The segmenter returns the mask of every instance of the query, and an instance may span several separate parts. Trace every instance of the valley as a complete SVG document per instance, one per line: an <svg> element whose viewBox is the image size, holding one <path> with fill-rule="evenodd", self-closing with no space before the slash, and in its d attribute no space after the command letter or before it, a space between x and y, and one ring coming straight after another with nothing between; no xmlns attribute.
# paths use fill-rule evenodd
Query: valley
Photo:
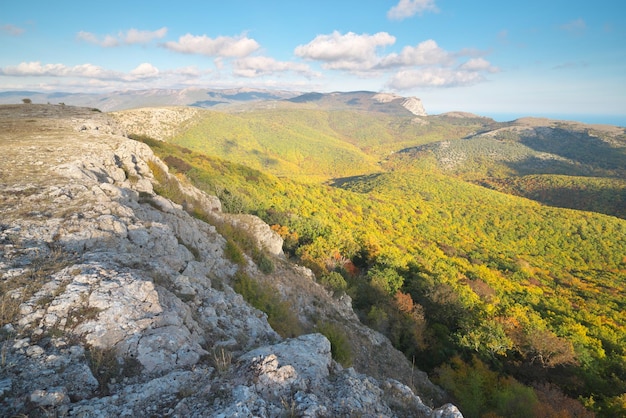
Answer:
<svg viewBox="0 0 626 418"><path fill-rule="evenodd" d="M226 211L258 215L283 237L286 255L314 270L318 281L337 294L349 294L361 321L387 335L397 348L453 395L465 416L584 416L592 411L601 416L617 416L625 411L626 371L626 307L622 298L626 288L626 135L623 128L529 118L503 123L475 115L458 113L429 116L400 113L372 112L365 96L352 110L316 99L314 109L309 102L252 106L231 111L200 110L160 142L146 135L133 111L112 113L121 124L133 125L132 137L147 143L173 170L199 188L220 198Z"/></svg>

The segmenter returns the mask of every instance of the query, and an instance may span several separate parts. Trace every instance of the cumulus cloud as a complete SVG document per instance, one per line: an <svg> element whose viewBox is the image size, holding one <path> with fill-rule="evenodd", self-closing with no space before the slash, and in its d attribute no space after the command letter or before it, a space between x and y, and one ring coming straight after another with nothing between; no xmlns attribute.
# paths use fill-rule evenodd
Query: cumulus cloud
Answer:
<svg viewBox="0 0 626 418"><path fill-rule="evenodd" d="M419 87L452 87L476 84L484 79L481 73L477 71L470 71L459 68L455 69L447 68L427 68L416 70L404 70L400 71L393 76L388 83L388 87L397 90L408 90Z"/></svg>
<svg viewBox="0 0 626 418"><path fill-rule="evenodd" d="M104 47L114 47L122 45L142 44L146 44L156 39L161 39L166 35L168 30L165 26L157 30L151 31L139 30L132 28L127 31L122 31L115 35L106 35L102 38L99 38L96 34L89 32L81 31L77 33L77 38L80 40L98 45Z"/></svg>
<svg viewBox="0 0 626 418"><path fill-rule="evenodd" d="M500 70L483 57L488 52L470 48L457 51L448 51L440 47L434 40L430 39L413 46L406 46L398 53L380 54L382 47L393 45L396 39L384 31L373 35L360 35L350 32L344 35L336 31L331 34L319 35L308 44L298 46L295 50L295 54L305 59L320 61L324 69L347 71L360 76L379 76L385 74L390 77L387 86L396 90L405 90L420 87L449 87L473 84L484 80L487 73L495 73Z"/></svg>
<svg viewBox="0 0 626 418"><path fill-rule="evenodd" d="M498 68L491 65L491 63L483 58L473 58L464 63L459 66L459 69L466 71L484 71L492 73L499 72Z"/></svg>
<svg viewBox="0 0 626 418"><path fill-rule="evenodd" d="M380 32L373 35L364 34L360 35L350 32L344 35L335 31L329 35L319 35L306 45L299 45L295 50L296 55L305 59L320 61L324 63L322 68L355 71L366 70L375 66L379 60L377 54L377 50L381 47L394 44L396 40L395 37L385 32Z"/></svg>
<svg viewBox="0 0 626 418"><path fill-rule="evenodd" d="M36 61L32 62L24 62L14 66L5 67L0 69L0 74L7 76L32 76L41 77L45 76L54 77L79 77L105 79L108 78L115 78L115 73L91 64L83 64L70 67L63 64L41 64L41 62Z"/></svg>
<svg viewBox="0 0 626 418"><path fill-rule="evenodd" d="M233 74L237 76L250 78L279 73L290 72L294 72L309 77L318 76L318 74L312 71L307 64L291 62L284 62L278 61L270 57L260 56L253 57L245 57L234 61Z"/></svg>
<svg viewBox="0 0 626 418"><path fill-rule="evenodd" d="M170 41L163 44L164 47L170 50L187 54L195 54L216 57L244 57L259 49L260 45L255 40L243 35L232 37L222 36L215 38L211 38L205 35L199 36L188 34L180 37L177 42Z"/></svg>
<svg viewBox="0 0 626 418"><path fill-rule="evenodd" d="M408 46L403 48L400 54L392 53L380 60L378 67L383 68L387 68L407 66L440 65L449 65L453 63L455 59L453 55L439 47L434 40L427 40L414 47Z"/></svg>
<svg viewBox="0 0 626 418"><path fill-rule="evenodd" d="M34 89L70 91L109 91L123 89L154 88L178 88L198 85L198 80L210 74L210 70L199 69L195 66L191 66L162 70L149 63L142 63L128 71L119 71L108 69L90 63L73 66L68 66L60 63L44 64L40 62L24 62L14 66L0 67L0 78L7 78L7 82L17 89ZM42 85L41 79L45 79Z"/></svg>
<svg viewBox="0 0 626 418"><path fill-rule="evenodd" d="M0 68L0 75L18 77L48 77L71 78L86 78L94 80L114 80L130 82L140 80L158 77L161 73L156 67L149 63L142 63L128 73L110 70L89 63L72 66L68 66L59 63L53 64L43 64L37 61L32 62L23 62L16 66L12 66Z"/></svg>
<svg viewBox="0 0 626 418"><path fill-rule="evenodd" d="M422 15L425 11L437 12L438 10L435 4L435 0L400 0L398 4L392 7L387 13L387 18L394 20L401 20L415 15L416 14Z"/></svg>
<svg viewBox="0 0 626 418"><path fill-rule="evenodd" d="M24 33L25 31L24 29L11 24L6 24L1 26L0 25L0 30L12 36L18 36Z"/></svg>
<svg viewBox="0 0 626 418"><path fill-rule="evenodd" d="M148 78L153 78L159 76L159 71L156 67L149 63L143 63L136 67L135 69L131 70L129 74L134 77L143 79Z"/></svg>

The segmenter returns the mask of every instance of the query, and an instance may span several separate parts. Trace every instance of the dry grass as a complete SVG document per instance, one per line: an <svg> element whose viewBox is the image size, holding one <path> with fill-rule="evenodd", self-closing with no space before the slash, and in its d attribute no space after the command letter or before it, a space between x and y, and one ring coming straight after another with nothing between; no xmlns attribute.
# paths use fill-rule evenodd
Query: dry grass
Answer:
<svg viewBox="0 0 626 418"><path fill-rule="evenodd" d="M216 369L220 374L225 373L229 369L232 362L232 353L222 347L214 348L212 356L213 364Z"/></svg>
<svg viewBox="0 0 626 418"><path fill-rule="evenodd" d="M71 265L76 261L76 257L72 254L67 253L57 247L53 247L52 249L40 255L36 255L22 273L10 278L5 279L0 282L0 324L7 324L14 323L18 320L20 305L34 296L36 292L40 290L43 285L48 282L53 274ZM42 295L37 302L38 305L44 306L50 303L59 292L58 288L54 294L46 295Z"/></svg>

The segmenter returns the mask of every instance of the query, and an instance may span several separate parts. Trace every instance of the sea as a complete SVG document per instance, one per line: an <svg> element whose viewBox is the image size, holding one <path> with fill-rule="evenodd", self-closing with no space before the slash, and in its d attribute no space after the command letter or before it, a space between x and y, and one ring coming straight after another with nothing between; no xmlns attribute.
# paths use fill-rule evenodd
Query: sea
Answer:
<svg viewBox="0 0 626 418"><path fill-rule="evenodd" d="M489 117L499 122L504 122L526 117L532 117L545 118L568 121L575 121L590 124L599 124L612 125L626 128L626 115L606 115L596 114L592 115L576 114L557 114L551 113L545 114L532 114L510 113L481 113L481 116Z"/></svg>

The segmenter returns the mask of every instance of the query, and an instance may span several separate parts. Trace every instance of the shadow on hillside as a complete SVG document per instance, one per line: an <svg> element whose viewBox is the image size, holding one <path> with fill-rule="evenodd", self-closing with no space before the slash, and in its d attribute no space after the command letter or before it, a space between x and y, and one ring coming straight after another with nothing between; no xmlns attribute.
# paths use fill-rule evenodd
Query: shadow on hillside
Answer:
<svg viewBox="0 0 626 418"><path fill-rule="evenodd" d="M536 151L550 153L561 157L566 158L578 163L606 171L617 171L622 173L626 172L626 149L614 147L597 137L585 132L573 131L557 128L547 128L543 131L537 132L537 135L521 136L519 141L523 144Z"/></svg>
<svg viewBox="0 0 626 418"><path fill-rule="evenodd" d="M519 195L539 202L549 206L586 211L594 212L626 219L626 189L622 188L607 188L600 190L584 190L566 187L555 187L525 192L519 192Z"/></svg>
<svg viewBox="0 0 626 418"><path fill-rule="evenodd" d="M372 182L382 175L380 173L371 174L352 176L332 179L327 183L329 186L337 188L350 189L352 185L358 184L358 189L353 191L364 193L370 192L373 188Z"/></svg>
<svg viewBox="0 0 626 418"><path fill-rule="evenodd" d="M514 171L517 175L522 176L535 174L558 175L594 177L612 177L612 172L595 167L592 165L576 161L561 160L554 157L542 157L534 155L520 160L512 161L502 161L502 163Z"/></svg>

